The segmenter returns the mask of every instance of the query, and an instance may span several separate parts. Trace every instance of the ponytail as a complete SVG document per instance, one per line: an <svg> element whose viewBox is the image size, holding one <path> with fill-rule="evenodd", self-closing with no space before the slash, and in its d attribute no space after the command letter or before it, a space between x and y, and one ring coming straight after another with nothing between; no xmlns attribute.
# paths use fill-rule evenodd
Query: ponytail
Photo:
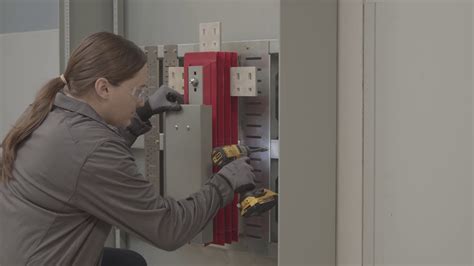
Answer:
<svg viewBox="0 0 474 266"><path fill-rule="evenodd" d="M51 80L44 85L38 93L34 101L20 118L16 122L11 130L7 134L2 143L2 148L3 148L0 165L1 174L0 177L0 182L9 180L12 176L13 164L16 157L16 152L19 145L30 136L35 129L38 128L48 115L52 108L56 94L63 88L65 84L60 77Z"/></svg>
<svg viewBox="0 0 474 266"><path fill-rule="evenodd" d="M13 165L19 145L27 139L35 129L39 127L51 110L56 95L67 83L67 93L75 97L81 97L94 89L95 82L100 78L106 78L113 85L117 86L123 82L135 76L146 63L147 58L144 52L134 43L118 35L107 32L99 32L91 35L82 40L72 53L64 72L67 77L63 76L50 80L39 92L31 105L19 119L8 133L2 143L3 151L2 150L3 160L0 155L0 182L7 181L12 178Z"/></svg>

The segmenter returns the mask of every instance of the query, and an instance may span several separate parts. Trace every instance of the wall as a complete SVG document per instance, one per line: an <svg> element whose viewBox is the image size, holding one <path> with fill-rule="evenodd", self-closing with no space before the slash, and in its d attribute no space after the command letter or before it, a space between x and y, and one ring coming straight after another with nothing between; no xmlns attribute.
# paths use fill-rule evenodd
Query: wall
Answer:
<svg viewBox="0 0 474 266"><path fill-rule="evenodd" d="M41 86L50 79L59 75L59 34L58 30L49 30L45 31L38 31L6 34L0 35L0 40L3 50L2 57L0 61L2 65L2 83L0 89L2 92L2 102L3 126L4 134L10 128L19 116L33 100L34 97Z"/></svg>
<svg viewBox="0 0 474 266"><path fill-rule="evenodd" d="M364 214L366 228L364 239L371 239L364 243L364 265L472 265L473 244L472 153L473 144L472 117L473 108L472 99L472 69L473 3L469 1L381 1L372 4L365 14L368 25L365 40L373 49L365 50L366 58L365 69L368 73L366 81L365 123L365 158L366 170L364 180L366 198L365 209L370 210Z"/></svg>
<svg viewBox="0 0 474 266"><path fill-rule="evenodd" d="M59 50L58 15L58 0L41 0L37 1L29 0L1 0L0 5L0 138L3 139L4 135L21 113L31 101L41 85L49 79L58 75Z"/></svg>
<svg viewBox="0 0 474 266"><path fill-rule="evenodd" d="M474 57L472 52L473 32L472 16L474 7L470 1L366 1L364 11L362 1L343 0L340 5L339 28L340 48L339 52L338 191L338 265L472 265L473 261L472 195L473 187L472 176L473 125L472 82ZM363 156L363 179L359 177L361 156ZM363 76L364 91L360 90L359 84ZM358 138L362 125L364 134L363 139ZM364 45L363 52L359 49L361 37ZM360 28L362 14L364 23L363 33ZM362 213L363 219L362 227L359 219ZM363 101L363 111L359 109Z"/></svg>
<svg viewBox="0 0 474 266"><path fill-rule="evenodd" d="M2 0L0 3L0 34L5 33L24 32L51 29L58 29L58 13L59 11L58 0Z"/></svg>
<svg viewBox="0 0 474 266"><path fill-rule="evenodd" d="M336 255L336 187L337 115L337 53L338 1L324 0L313 1L301 0L281 0L281 7L280 105L280 164L279 239L279 265L335 265Z"/></svg>
<svg viewBox="0 0 474 266"><path fill-rule="evenodd" d="M145 0L125 0L125 35L130 39L141 45L197 43L199 39L198 31L200 23L205 22L222 21L222 41L235 41L265 39L279 39L279 0L222 0L218 1L212 0L157 0L153 1Z"/></svg>
<svg viewBox="0 0 474 266"><path fill-rule="evenodd" d="M76 48L82 39L95 32L104 31L113 32L113 17L112 0L102 0L98 1L94 0L82 0L80 1L70 1L70 10L72 11L70 14L70 32L73 33L70 37L71 47L71 53Z"/></svg>
<svg viewBox="0 0 474 266"><path fill-rule="evenodd" d="M341 266L362 266L362 236L363 220L362 216L363 196L362 185L363 169L363 147L362 143L363 135L363 93L363 0L339 0L339 15L338 82L338 155L337 212L337 263Z"/></svg>

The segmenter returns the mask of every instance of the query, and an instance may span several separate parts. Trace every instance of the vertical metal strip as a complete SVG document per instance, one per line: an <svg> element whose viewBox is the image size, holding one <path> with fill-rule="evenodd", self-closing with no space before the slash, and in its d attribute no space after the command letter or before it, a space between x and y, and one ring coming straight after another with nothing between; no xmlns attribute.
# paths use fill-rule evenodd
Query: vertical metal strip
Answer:
<svg viewBox="0 0 474 266"><path fill-rule="evenodd" d="M121 234L120 229L119 229L116 227L114 227L114 240L115 248L121 248Z"/></svg>
<svg viewBox="0 0 474 266"><path fill-rule="evenodd" d="M271 140L276 142L278 146L276 148L280 149L279 148L279 120L278 122L279 102L278 94L279 89L278 85L279 63L279 53L269 55L271 56L270 74L270 97L269 95L270 103L270 132ZM272 142L271 152L270 173L270 189L278 193L278 169L279 159L272 157L275 157L271 155L275 152L275 149ZM278 242L278 205L270 212L270 242L274 243ZM278 158L279 158L279 151L278 153Z"/></svg>
<svg viewBox="0 0 474 266"><path fill-rule="evenodd" d="M164 45L163 48L163 84L167 86L169 86L169 67L175 67L179 66L178 53L178 45ZM164 152L160 151L161 154L160 163L163 166L160 172L161 176L165 179L164 170ZM159 117L159 124L163 126L163 117ZM163 184L164 180L160 180L162 181L161 185L163 186ZM165 193L163 192L165 191L161 190L161 194ZM163 129L161 129L160 132L163 133Z"/></svg>
<svg viewBox="0 0 474 266"><path fill-rule="evenodd" d="M158 192L160 191L160 160L159 137L160 130L159 123L159 116L155 114L150 120L152 125L152 129L144 136L145 142L145 174L148 179L155 184ZM159 80L158 69L159 71L158 48L155 46L148 46L144 48L147 55L148 75L147 85L149 89L150 94L153 94L158 88Z"/></svg>
<svg viewBox="0 0 474 266"><path fill-rule="evenodd" d="M123 4L124 6L123 0L113 0L113 31L114 33L119 35L124 36L124 11Z"/></svg>
<svg viewBox="0 0 474 266"><path fill-rule="evenodd" d="M204 82L203 77L203 66L194 66L192 67L188 67L188 73L189 81L187 81L189 84L189 104L196 105L203 105L204 103L204 90L203 86Z"/></svg>
<svg viewBox="0 0 474 266"><path fill-rule="evenodd" d="M113 0L113 32L114 34L118 34L118 0Z"/></svg>
<svg viewBox="0 0 474 266"><path fill-rule="evenodd" d="M122 35L123 37L123 0L113 0L113 30L114 34ZM114 227L115 237L115 248L121 248L121 241L122 241L120 229Z"/></svg>
<svg viewBox="0 0 474 266"><path fill-rule="evenodd" d="M63 12L64 18L64 69L62 70L65 70L70 56L70 7L70 0L64 0L64 8Z"/></svg>
<svg viewBox="0 0 474 266"><path fill-rule="evenodd" d="M363 211L362 262L363 266L375 265L375 167L375 90L376 38L376 2L364 2L364 39L363 76L364 80L363 97Z"/></svg>
<svg viewBox="0 0 474 266"><path fill-rule="evenodd" d="M163 84L164 84L168 85L169 79L169 70L168 72L169 67L177 67L179 66L178 53L178 46L176 45L164 45L163 69Z"/></svg>

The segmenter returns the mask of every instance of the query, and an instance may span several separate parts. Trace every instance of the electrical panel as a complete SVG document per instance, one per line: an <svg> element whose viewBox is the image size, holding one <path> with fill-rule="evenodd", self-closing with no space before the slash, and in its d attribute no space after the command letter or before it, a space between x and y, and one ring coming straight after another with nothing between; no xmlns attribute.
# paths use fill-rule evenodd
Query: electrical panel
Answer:
<svg viewBox="0 0 474 266"><path fill-rule="evenodd" d="M208 167L211 160L210 155L206 159L206 152L213 147L238 143L250 146L268 148L267 152L251 154L251 163L255 170L257 187L269 189L278 192L278 69L279 61L278 42L274 40L263 40L221 43L221 35L220 23L205 23L199 26L200 36L199 43L193 44L160 45L143 47L148 54L149 76L149 84L153 87L165 84L184 94L185 102L184 110L194 113L175 117L173 123L164 117L157 118L153 132L145 138L145 164L146 176L151 177L157 183L161 193L178 198L184 196L174 188L170 190L170 184L186 184L185 180L179 182L174 178L197 178L195 185L202 181L206 172L201 167ZM253 250L260 253L276 253L278 205L270 211L257 216L245 218L240 216L237 208L238 198L235 196L234 202L219 211L211 225L211 229L207 228L194 242L220 245L229 244L236 249ZM174 145L188 145L191 138L196 138L192 157L202 164L191 163L201 174L195 175L179 175L171 173L171 169L176 169L176 161L185 166L191 160L169 150L174 149L184 152L182 148ZM196 120L192 123L203 123L211 127L211 136L203 136L203 128L194 126L187 132L190 117ZM167 135L179 132L186 141L179 141L180 136L175 134L169 139ZM203 107L208 108L210 117L204 115ZM199 145L208 142L212 145L204 147ZM172 139L173 145L166 143ZM174 166L168 166L172 161ZM199 189L193 186L194 191Z"/></svg>

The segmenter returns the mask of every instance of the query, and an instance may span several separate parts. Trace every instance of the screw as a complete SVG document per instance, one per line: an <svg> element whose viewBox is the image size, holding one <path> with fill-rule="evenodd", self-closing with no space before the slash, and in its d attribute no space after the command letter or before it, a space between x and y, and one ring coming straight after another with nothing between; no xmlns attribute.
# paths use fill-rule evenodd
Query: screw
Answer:
<svg viewBox="0 0 474 266"><path fill-rule="evenodd" d="M175 129L178 130L178 125L175 125Z"/></svg>
<svg viewBox="0 0 474 266"><path fill-rule="evenodd" d="M190 126L188 124L187 126L187 130L189 131L190 130Z"/></svg>
<svg viewBox="0 0 474 266"><path fill-rule="evenodd" d="M190 80L190 84L194 87L197 87L199 83L199 80L195 78L193 78Z"/></svg>

